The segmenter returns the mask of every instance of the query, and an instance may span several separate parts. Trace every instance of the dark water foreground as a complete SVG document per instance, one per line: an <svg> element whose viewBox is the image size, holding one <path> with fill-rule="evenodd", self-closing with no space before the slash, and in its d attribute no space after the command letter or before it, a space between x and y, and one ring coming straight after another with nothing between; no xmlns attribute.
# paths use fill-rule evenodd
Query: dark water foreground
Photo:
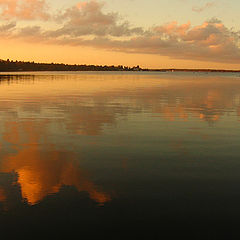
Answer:
<svg viewBox="0 0 240 240"><path fill-rule="evenodd" d="M185 239L239 239L240 195L240 77L236 74L176 73L55 73L47 72L38 74L5 74L0 77L0 232L6 236L22 236L34 238L40 236L45 238L56 237L91 239L103 237L107 239L137 239L141 237L148 239L177 239L181 237Z"/></svg>

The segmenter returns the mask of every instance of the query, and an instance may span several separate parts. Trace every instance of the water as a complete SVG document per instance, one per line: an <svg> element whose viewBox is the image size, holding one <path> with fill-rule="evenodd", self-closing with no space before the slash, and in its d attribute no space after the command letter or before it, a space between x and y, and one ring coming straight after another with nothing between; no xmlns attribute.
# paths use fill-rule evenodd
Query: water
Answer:
<svg viewBox="0 0 240 240"><path fill-rule="evenodd" d="M79 237L88 238L103 236L108 239L136 239L142 235L150 239L156 237L166 239L183 236L190 239L219 239L222 235L227 239L232 239L238 235L238 221L240 214L240 140L240 75L235 73L165 73L65 72L44 72L40 73L8 73L0 75L0 231L8 233L26 236L31 233L34 237L40 234L71 237L77 233Z"/></svg>

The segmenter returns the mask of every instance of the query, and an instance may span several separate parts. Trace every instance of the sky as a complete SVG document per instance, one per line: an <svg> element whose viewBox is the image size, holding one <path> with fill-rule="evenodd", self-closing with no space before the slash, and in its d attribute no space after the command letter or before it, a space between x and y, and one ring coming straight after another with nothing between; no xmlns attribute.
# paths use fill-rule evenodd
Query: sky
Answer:
<svg viewBox="0 0 240 240"><path fill-rule="evenodd" d="M51 62L75 64L118 65L132 66L139 65L145 68L207 68L240 69L240 24L239 20L240 0L234 0L102 0L14 0L0 0L0 59L6 59L42 62Z"/></svg>

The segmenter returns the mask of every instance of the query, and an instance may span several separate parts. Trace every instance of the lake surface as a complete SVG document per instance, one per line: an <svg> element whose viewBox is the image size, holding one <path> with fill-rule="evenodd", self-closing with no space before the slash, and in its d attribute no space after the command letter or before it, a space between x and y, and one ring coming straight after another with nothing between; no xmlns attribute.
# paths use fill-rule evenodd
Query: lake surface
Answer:
<svg viewBox="0 0 240 240"><path fill-rule="evenodd" d="M40 234L59 236L65 234L71 239L76 232L78 238L106 237L104 239L136 239L140 236L150 239L166 239L183 237L190 239L218 239L223 236L227 239L238 239L240 211L240 75L236 73L188 73L94 72L43 72L41 73L3 73L0 77L0 232L4 233L36 237Z"/></svg>

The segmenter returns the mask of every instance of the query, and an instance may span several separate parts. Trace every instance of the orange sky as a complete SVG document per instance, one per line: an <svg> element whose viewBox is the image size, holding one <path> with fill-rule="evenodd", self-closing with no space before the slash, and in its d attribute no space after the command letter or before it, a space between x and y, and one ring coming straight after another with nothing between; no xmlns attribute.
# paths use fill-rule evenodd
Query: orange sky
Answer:
<svg viewBox="0 0 240 240"><path fill-rule="evenodd" d="M240 69L240 63L239 32L231 26L226 14L216 17L214 10L224 8L212 2L206 2L197 7L195 0L183 2L190 10L188 14L182 9L182 14L171 15L165 20L158 17L158 22L148 20L152 11L153 19L156 19L153 0L150 0L149 5L145 6L143 1L139 0L137 6L141 12L144 5L149 11L144 14L146 24L137 16L133 18L130 11L126 12L120 4L114 4L112 0L107 2L96 0L78 1L72 0L67 2L63 0L58 2L61 7L59 9L56 1L42 0L0 0L0 40L1 59L9 59L42 62L50 62L76 64L115 65L126 65L130 66L139 65L144 68L207 68ZM173 0L173 7L180 8L178 0ZM171 11L169 7L165 4L165 12ZM133 4L130 0L126 0L129 4ZM232 1L232 5L238 4Z"/></svg>
<svg viewBox="0 0 240 240"><path fill-rule="evenodd" d="M210 61L201 61L187 60L173 59L169 57L147 54L133 54L117 52L86 47L63 46L42 44L41 43L35 44L22 42L13 40L9 41L0 40L0 44L5 47L1 51L1 59L21 60L25 61L65 63L70 64L85 64L108 65L121 65L134 66L139 65L143 68L191 68L236 69L236 70L240 69L239 64L208 62Z"/></svg>

